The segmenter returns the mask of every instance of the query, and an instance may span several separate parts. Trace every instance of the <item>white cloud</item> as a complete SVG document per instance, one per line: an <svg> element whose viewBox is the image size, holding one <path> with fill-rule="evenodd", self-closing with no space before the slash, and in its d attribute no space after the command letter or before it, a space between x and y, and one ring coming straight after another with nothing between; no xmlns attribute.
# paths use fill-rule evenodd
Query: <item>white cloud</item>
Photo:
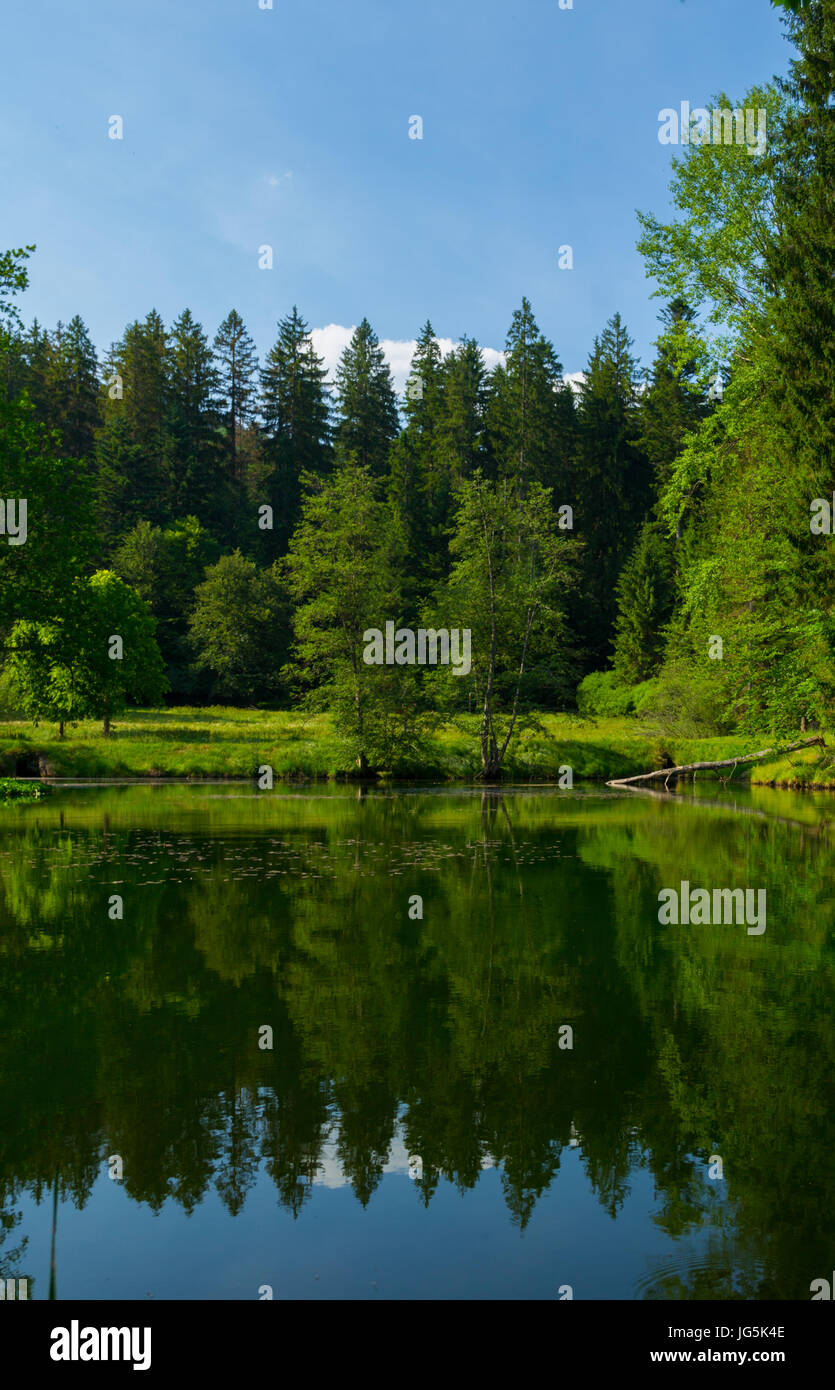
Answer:
<svg viewBox="0 0 835 1390"><path fill-rule="evenodd" d="M339 1142L339 1126L335 1124L322 1147L316 1174L312 1181L314 1186L322 1186L334 1189L348 1185L351 1179L346 1176L338 1154ZM403 1141L403 1132L400 1128L391 1141L386 1161L381 1168L384 1174L409 1175L409 1153ZM482 1170L497 1166L495 1159L489 1155L485 1155L479 1163Z"/></svg>
<svg viewBox="0 0 835 1390"><path fill-rule="evenodd" d="M318 355L323 358L328 374L328 381L333 382L335 371L342 353L349 343L356 328L335 324L330 324L324 327L311 330L314 347ZM380 343L392 374L398 395L403 396L411 363L417 344L416 339L406 340L381 339ZM491 371L500 363L505 363L506 352L489 347L482 347L481 351L487 370ZM568 382L576 394L585 378L585 372L566 373L563 380ZM451 352L458 344L450 338L437 338L443 356Z"/></svg>
<svg viewBox="0 0 835 1390"><path fill-rule="evenodd" d="M333 379L334 373L342 353L350 341L355 328L334 324L321 328L313 329L311 333L315 349L319 356L324 358L329 380ZM416 340L400 340L382 339L380 344L392 373L396 390L400 396L404 393L412 358L417 346ZM481 348L487 370L492 370L498 362L503 361L505 354L492 348ZM438 338L438 342L443 355L447 355L457 345L451 338Z"/></svg>

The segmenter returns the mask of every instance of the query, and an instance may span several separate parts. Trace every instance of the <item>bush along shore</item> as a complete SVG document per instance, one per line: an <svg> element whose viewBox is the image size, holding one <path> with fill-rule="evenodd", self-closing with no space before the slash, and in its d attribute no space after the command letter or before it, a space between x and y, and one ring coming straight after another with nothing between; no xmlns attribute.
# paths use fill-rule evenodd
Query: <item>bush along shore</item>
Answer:
<svg viewBox="0 0 835 1390"><path fill-rule="evenodd" d="M53 727L14 720L0 723L0 775L6 785L32 787L38 784L8 781L15 778L58 779L184 778L257 780L267 768L275 781L358 778L355 760L328 715L217 707L132 711L119 718L106 739L99 724L91 722L68 726L62 738ZM502 781L554 783L568 789L576 782L603 783L677 765L744 758L752 752L751 736L684 737L647 733L634 718L583 718L569 714L546 714L526 719L504 763ZM481 773L477 716L464 716L437 724L409 746L392 766L369 769L364 775L380 780L475 781ZM698 775L782 787L835 789L835 735L822 735L825 744L773 755L760 762ZM753 748L790 746L791 739L754 741Z"/></svg>
<svg viewBox="0 0 835 1390"><path fill-rule="evenodd" d="M0 777L0 804L15 801L32 801L42 798L46 793L46 789L42 784L23 781L6 777Z"/></svg>

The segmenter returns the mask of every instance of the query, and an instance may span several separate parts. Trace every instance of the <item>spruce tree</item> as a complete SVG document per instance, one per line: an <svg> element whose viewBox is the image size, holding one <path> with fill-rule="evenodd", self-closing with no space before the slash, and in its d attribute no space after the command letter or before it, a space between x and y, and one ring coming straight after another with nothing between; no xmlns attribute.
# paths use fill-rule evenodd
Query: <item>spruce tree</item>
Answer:
<svg viewBox="0 0 835 1390"><path fill-rule="evenodd" d="M464 337L442 363L440 419L436 429L436 448L439 467L449 478L453 490L480 469L487 475L489 459L486 424L488 393L488 376L482 352L475 339Z"/></svg>
<svg viewBox="0 0 835 1390"><path fill-rule="evenodd" d="M395 392L390 371L376 335L367 319L363 318L343 353L336 372L337 425L336 436L344 451L355 454L360 467L369 469L373 477L386 474L389 448L399 432L399 420Z"/></svg>
<svg viewBox="0 0 835 1390"><path fill-rule="evenodd" d="M675 597L673 543L656 521L649 520L642 527L636 544L621 573L617 587L618 610L617 614L614 665L620 679L627 685L646 680L658 672L664 654L665 628L672 615Z"/></svg>
<svg viewBox="0 0 835 1390"><path fill-rule="evenodd" d="M445 528L451 491L448 476L439 457L438 435L443 405L443 371L441 351L431 324L427 321L417 342L406 386L403 409L406 425L391 449L389 493L399 514L407 547L403 558L404 588L407 605L412 613L442 572L446 546Z"/></svg>
<svg viewBox="0 0 835 1390"><path fill-rule="evenodd" d="M662 332L656 342L657 354L639 399L636 420L636 441L652 468L656 496L669 481L674 462L679 455L687 437L710 412L711 406L697 382L700 345L695 336L695 312L685 300L677 297L661 312Z"/></svg>
<svg viewBox="0 0 835 1390"><path fill-rule="evenodd" d="M75 315L66 327L59 324L52 346L50 368L47 374L49 425L59 431L65 453L70 457L87 460L92 470L94 458L96 434L101 424L101 383L97 353L84 323L79 315Z"/></svg>
<svg viewBox="0 0 835 1390"><path fill-rule="evenodd" d="M222 424L217 402L219 378L213 355L203 328L186 308L174 323L171 332L168 357L171 504L173 516L192 515L217 538L224 540L233 504L233 492L224 465L221 436Z"/></svg>
<svg viewBox="0 0 835 1390"><path fill-rule="evenodd" d="M588 362L578 410L578 435L574 466L574 533L583 543L582 578L573 611L577 638L585 654L586 670L602 669L608 664L614 632L617 580L653 501L651 471L645 455L636 444L638 401L636 360L630 354L631 341L617 312L596 341Z"/></svg>
<svg viewBox="0 0 835 1390"><path fill-rule="evenodd" d="M329 408L323 361L315 352L308 325L294 306L290 314L279 322L277 339L268 356L261 374L262 453L269 472L266 481L267 498L273 510L273 531L264 533L271 537L270 558L283 555L298 519L302 496L301 479L303 473L323 474L330 462L330 433Z"/></svg>
<svg viewBox="0 0 835 1390"><path fill-rule="evenodd" d="M499 476L514 478L523 498L531 481L556 489L560 495L568 481L567 470L573 446L574 406L572 390L563 382L562 367L551 343L540 333L529 300L523 298L521 308L514 313L505 344L506 362L495 369L491 379L488 424L491 448Z"/></svg>
<svg viewBox="0 0 835 1390"><path fill-rule="evenodd" d="M237 311L232 309L220 326L213 345L218 376L219 398L225 425L225 452L229 477L235 484L242 485L251 454L244 436L244 431L253 421L257 400L255 378L259 366L254 343Z"/></svg>
<svg viewBox="0 0 835 1390"><path fill-rule="evenodd" d="M823 494L835 488L835 331L835 227L832 192L835 181L835 6L831 0L811 0L787 19L788 33L800 56L791 63L789 79L781 84L792 104L771 161L777 173L775 206L777 231L766 256L777 293L772 302L775 403L792 434L795 447L813 460Z"/></svg>
<svg viewBox="0 0 835 1390"><path fill-rule="evenodd" d="M104 425L97 442L99 496L105 542L117 539L141 519L164 525L172 515L170 466L171 444L168 375L168 334L159 314L153 309L143 322L130 323L121 340L112 346L105 368Z"/></svg>
<svg viewBox="0 0 835 1390"><path fill-rule="evenodd" d="M24 388L34 408L36 420L48 429L52 427L53 417L51 390L55 349L51 336L35 319L28 332L19 339L20 349L17 388L10 393L17 396Z"/></svg>
<svg viewBox="0 0 835 1390"><path fill-rule="evenodd" d="M642 681L657 673L664 656L666 626L671 618L675 600L675 544L657 514L657 505L687 439L712 409L697 383L700 345L694 330L695 313L684 299L676 298L660 313L663 329L657 341L657 355L641 393L636 414L636 443L653 471L653 507L643 525L618 579L614 664L620 679L627 684Z"/></svg>

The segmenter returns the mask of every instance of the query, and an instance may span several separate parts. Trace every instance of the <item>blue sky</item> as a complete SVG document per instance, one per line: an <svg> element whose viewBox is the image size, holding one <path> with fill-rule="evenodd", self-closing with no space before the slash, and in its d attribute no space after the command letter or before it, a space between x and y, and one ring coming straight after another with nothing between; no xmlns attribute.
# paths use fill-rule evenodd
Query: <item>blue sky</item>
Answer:
<svg viewBox="0 0 835 1390"><path fill-rule="evenodd" d="M651 358L658 308L637 253L635 208L665 211L672 150L658 143L658 111L686 100L699 107L724 88L734 98L786 68L791 53L770 0L575 0L570 11L549 0L274 0L272 11L250 0L14 0L4 19L4 68L0 107L0 246L37 242L23 314L49 325L80 311L101 350L153 306L169 322L188 305L211 335L233 305L242 313L262 354L272 344L277 319L296 302L331 360L363 314L371 320L401 378L411 341L428 316L440 337L476 336L484 346L501 349L513 310L526 294L568 373L583 368L593 339L616 308L623 314L642 360ZM573 245L574 270L558 269L558 247ZM273 270L258 269L258 247L273 246ZM124 140L107 137L111 115L124 118ZM408 138L412 115L423 118L423 140Z"/></svg>

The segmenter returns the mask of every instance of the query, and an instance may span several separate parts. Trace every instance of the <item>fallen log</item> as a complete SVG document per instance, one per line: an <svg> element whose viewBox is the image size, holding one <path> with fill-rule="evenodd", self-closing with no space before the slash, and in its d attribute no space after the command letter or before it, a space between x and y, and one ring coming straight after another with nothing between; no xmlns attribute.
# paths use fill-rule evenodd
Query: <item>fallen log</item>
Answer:
<svg viewBox="0 0 835 1390"><path fill-rule="evenodd" d="M824 737L817 737L782 748L772 748L753 753L719 761L706 761L685 765L676 766L630 777L607 781L606 785L611 787L622 786L664 777L666 784L671 777L685 773L731 767L735 770L736 766L742 763L755 762L772 755L781 755L813 746L826 747Z"/></svg>
<svg viewBox="0 0 835 1390"><path fill-rule="evenodd" d="M701 810L705 808L721 810L730 816L746 815L810 832L817 838L829 833L832 828L831 822L825 816L817 824L781 816L775 816L771 811L744 805L731 801L724 801L699 795L693 803ZM652 798L664 802L677 801L680 806L686 804L681 797L675 797L670 793L641 786L629 788L637 795Z"/></svg>

